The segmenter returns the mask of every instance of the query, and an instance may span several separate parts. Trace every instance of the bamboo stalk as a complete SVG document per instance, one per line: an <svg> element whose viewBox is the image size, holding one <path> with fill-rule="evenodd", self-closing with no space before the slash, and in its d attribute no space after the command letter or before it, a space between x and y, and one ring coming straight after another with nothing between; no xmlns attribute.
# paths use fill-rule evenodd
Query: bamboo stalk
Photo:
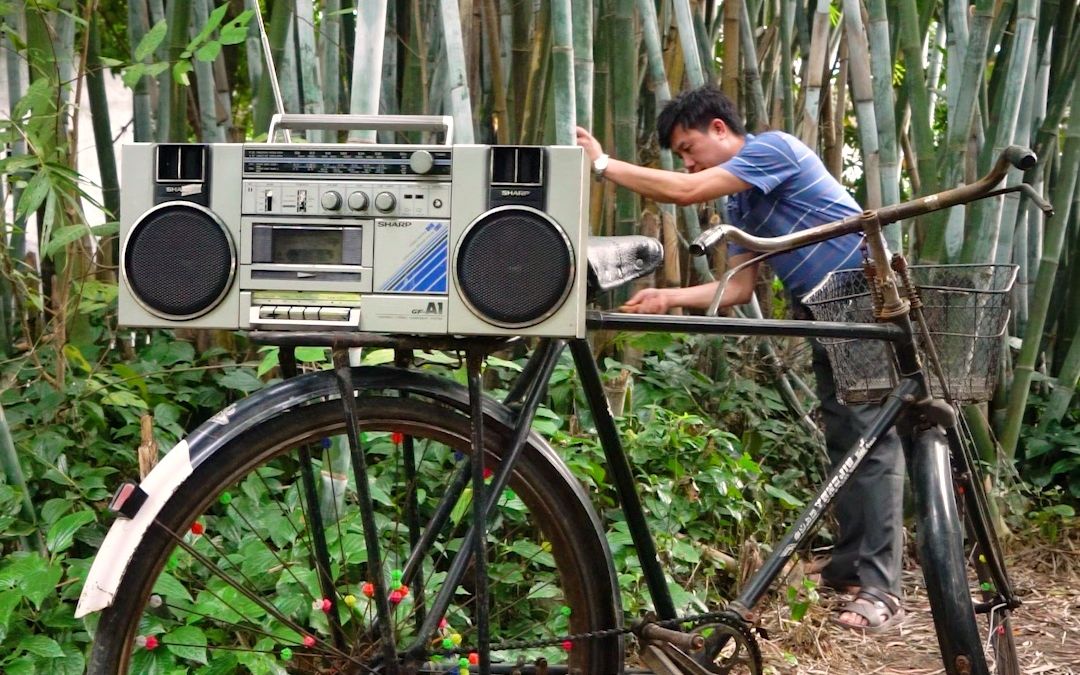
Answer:
<svg viewBox="0 0 1080 675"><path fill-rule="evenodd" d="M904 77L905 91L908 97L911 113L910 119L916 163L910 169L917 170L920 186L919 194L928 194L937 192L938 182L933 130L930 125L929 97L923 62L922 42L919 29L919 18L917 13L916 0L900 0L898 4L899 8L899 26L900 48L903 53L905 66Z"/></svg>
<svg viewBox="0 0 1080 675"><path fill-rule="evenodd" d="M47 555L41 533L36 527L38 520L31 497L31 493L22 471L17 451L14 446L7 421L2 406L0 406L0 463L3 469L7 484L21 492L20 518L35 526L34 544L41 555ZM32 543L28 537L20 537L20 544L24 550L29 550Z"/></svg>
<svg viewBox="0 0 1080 675"><path fill-rule="evenodd" d="M249 22L245 44L246 67L249 86L254 97L259 91L263 68L263 60L261 40L259 33L259 23L253 20ZM258 0L244 0L245 11L255 11ZM142 0L131 0L132 4L141 4ZM133 41L133 45L138 43Z"/></svg>
<svg viewBox="0 0 1080 675"><path fill-rule="evenodd" d="M807 83L799 132L800 139L813 150L817 148L819 130L818 126L821 107L822 84L829 44L829 3L822 1L817 3L812 20L812 33L807 61Z"/></svg>
<svg viewBox="0 0 1080 675"><path fill-rule="evenodd" d="M546 62L551 38L551 20L550 0L543 0L541 10L534 18L534 31L532 45L529 52L529 59L520 130L520 142L527 143L531 141L540 126L538 122L542 98L545 88L544 81Z"/></svg>
<svg viewBox="0 0 1080 675"><path fill-rule="evenodd" d="M89 27L87 86L96 151L102 190L102 198L106 220L118 219L120 203L117 169L111 132L109 104L103 75L104 69L100 57L99 19L95 14L91 19ZM104 266L111 268L119 258L118 237L112 236L108 240L100 242ZM5 319L5 315L0 315L0 323Z"/></svg>
<svg viewBox="0 0 1080 675"><path fill-rule="evenodd" d="M609 26L612 36L612 47L610 58L612 72L614 147L619 158L631 162L636 161L637 97L638 86L637 63L637 50L634 26L634 0L614 0L615 15ZM616 190L616 234L631 234L636 232L639 213L638 194L619 186Z"/></svg>
<svg viewBox="0 0 1080 675"><path fill-rule="evenodd" d="M849 62L852 99L856 115L867 195L867 208L879 208L882 204L882 189L877 120L875 114L873 84L871 76L869 47L858 0L843 0L843 19L850 57Z"/></svg>
<svg viewBox="0 0 1080 675"><path fill-rule="evenodd" d="M573 145L575 141L575 128L577 120L573 41L571 0L551 0L552 45L551 52L554 104L555 143L561 145Z"/></svg>
<svg viewBox="0 0 1080 675"><path fill-rule="evenodd" d="M794 49L792 32L794 27L795 15L794 7L796 0L779 0L784 8L779 19L780 33L781 81L782 106L783 112L783 129L788 133L795 133L795 93L794 70L792 56Z"/></svg>
<svg viewBox="0 0 1080 675"><path fill-rule="evenodd" d="M1021 0L1017 7L1016 27L1008 67L1008 73L997 106L1001 110L992 134L994 138L992 156L997 157L1005 148L1013 143L1016 135L1021 101L1028 72L1028 66L1034 34L1038 0ZM968 234L961 252L961 260L967 262L985 262L993 259L1002 227L1011 230L1015 225L1015 203L1011 211L1013 222L1003 222L1002 198L996 197L977 201L972 208ZM1008 184L1013 185L1020 183L1021 171L1013 169L1009 171Z"/></svg>
<svg viewBox="0 0 1080 675"><path fill-rule="evenodd" d="M739 16L740 38L740 44L742 48L744 84L749 94L749 104L747 108L748 127L752 130L760 130L768 124L768 114L758 64L758 57L754 40L754 28L745 2L739 2L741 7Z"/></svg>
<svg viewBox="0 0 1080 675"><path fill-rule="evenodd" d="M501 35L496 4L495 0L485 0L482 8L486 35L484 41L490 66L491 84L493 101L491 118L498 144L506 144L510 142L510 132L507 111L506 91L503 79L503 66L500 54Z"/></svg>
<svg viewBox="0 0 1080 675"><path fill-rule="evenodd" d="M373 115L378 114L382 79L382 66L387 20L387 0L376 0L372 1L358 0L357 9L357 33L354 45L353 66L351 81L350 112L354 114L362 114ZM376 142L376 132L369 130L349 132L349 139L354 141L372 143ZM455 134L458 120L455 115Z"/></svg>
<svg viewBox="0 0 1080 675"><path fill-rule="evenodd" d="M192 61L195 72L195 81L197 93L195 100L201 132L200 139L205 142L225 142L224 130L218 125L215 81L212 64L193 57ZM192 5L193 21L189 27L188 35L190 40L195 38L209 21L210 12L208 0L196 0Z"/></svg>
<svg viewBox="0 0 1080 675"><path fill-rule="evenodd" d="M700 87L706 82L703 68L701 64L701 58L694 35L695 35L689 0L672 0L678 29L678 34L684 57L684 62L686 66L686 73L691 87Z"/></svg>
<svg viewBox="0 0 1080 675"><path fill-rule="evenodd" d="M532 61L532 42L530 38L534 32L533 25L534 15L538 20L543 16L543 12L534 8L534 3L540 0L529 0L525 2L514 2L511 7L511 19L512 23L511 40L512 44L511 73L508 79L508 86L513 87L519 92L519 96L510 96L508 100L512 121L511 136L519 139L523 138L525 107L520 99L521 95L521 87L528 87ZM602 93L597 100L601 102L604 98ZM528 88L523 94L528 95Z"/></svg>
<svg viewBox="0 0 1080 675"><path fill-rule="evenodd" d="M1001 438L1003 449L1010 462L1015 455L1030 386L1048 314L1051 294L1061 255L1080 166L1080 115L1072 115L1067 129L1060 173L1055 182L1051 200L1056 210L1046 223L1043 253L1039 266L1034 297L1030 310L1029 322L1023 338L1023 345L1015 367L1005 425ZM1071 105L1072 110L1080 110L1080 87L1074 87Z"/></svg>
<svg viewBox="0 0 1080 675"><path fill-rule="evenodd" d="M302 111L307 114L320 114L324 112L324 96L322 90L322 80L319 70L319 52L316 46L314 4L307 2L298 2L296 6L296 35L300 98ZM328 142L335 140L332 132L323 132L316 135L315 138Z"/></svg>
<svg viewBox="0 0 1080 675"><path fill-rule="evenodd" d="M1057 377L1049 399L1038 424L1039 430L1046 430L1052 422L1060 422L1074 397L1080 375L1080 323L1072 335L1072 341Z"/></svg>
<svg viewBox="0 0 1080 675"><path fill-rule="evenodd" d="M1026 221L1027 209L1021 207L1028 200L1019 193L1011 193L1002 198L999 233L996 249L993 253L993 262L1001 264L1009 264L1013 259L1014 240L1020 235L1020 228L1024 229L1023 237L1026 245ZM1032 118L1034 112L1032 103L1036 98L1035 89L1038 83L1037 72L1038 66L1037 59L1028 58L1027 73L1024 77L1021 97L1027 104L1020 106L1011 143L1026 147L1030 146ZM1006 185L1010 187L1020 184L1024 179L1024 172L1015 168L1010 168L1006 178Z"/></svg>
<svg viewBox="0 0 1080 675"><path fill-rule="evenodd" d="M739 16L745 0L725 0L723 8L723 45L724 49L720 85L721 89L735 105L737 109L741 109L741 93L739 83L739 61L741 49L740 28ZM699 47L699 53L704 62L706 55L703 48Z"/></svg>
<svg viewBox="0 0 1080 675"><path fill-rule="evenodd" d="M153 128L149 89L151 78L145 76L138 79L133 91L133 137L135 142L147 142L153 138ZM128 24L127 28L129 41L133 56L135 48L149 29L146 0L130 0L128 4Z"/></svg>
<svg viewBox="0 0 1080 675"><path fill-rule="evenodd" d="M281 63L290 28L293 3L289 0L273 0L268 31L268 40L270 47L272 60L275 65ZM272 115L277 112L270 77L266 76L259 79L258 95L253 113L253 133L257 136L267 132ZM267 75L271 72L267 69Z"/></svg>
<svg viewBox="0 0 1080 675"><path fill-rule="evenodd" d="M474 129L472 117L472 106L468 86L466 65L464 59L464 46L462 36L462 24L456 0L440 0L440 14L442 23L449 92L450 111L454 119L455 143L474 143Z"/></svg>
<svg viewBox="0 0 1080 675"><path fill-rule="evenodd" d="M574 3L573 32L575 99L575 107L578 125L591 130L593 126L594 88L593 23L593 0L578 0Z"/></svg>
<svg viewBox="0 0 1080 675"><path fill-rule="evenodd" d="M341 22L338 12L341 8L340 0L324 0L320 19L318 41L320 48L320 70L322 81L323 112L331 114L340 113L341 85L340 54L341 50Z"/></svg>
<svg viewBox="0 0 1080 675"><path fill-rule="evenodd" d="M165 139L172 142L187 142L187 113L188 87L174 79L170 70L166 70L164 74L168 77L169 89L167 120L167 135ZM188 29L191 19L191 4L184 2L171 2L168 8L168 33L166 39L168 46L168 58L171 63L177 63L188 42Z"/></svg>
<svg viewBox="0 0 1080 675"><path fill-rule="evenodd" d="M888 18L884 0L867 0L868 15L867 21L874 104L879 140L881 187L882 205L890 205L900 202L900 169L896 130L894 95L892 83L893 72ZM887 228L885 234L890 250L901 251L902 225Z"/></svg>

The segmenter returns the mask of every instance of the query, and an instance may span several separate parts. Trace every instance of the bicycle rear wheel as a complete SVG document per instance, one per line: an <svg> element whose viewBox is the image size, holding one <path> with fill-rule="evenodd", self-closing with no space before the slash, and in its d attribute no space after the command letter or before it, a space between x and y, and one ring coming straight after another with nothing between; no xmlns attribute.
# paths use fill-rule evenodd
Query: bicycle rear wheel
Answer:
<svg viewBox="0 0 1080 675"><path fill-rule="evenodd" d="M370 584L371 578L352 470L342 465L348 456L340 401L331 400L294 409L240 436L202 463L166 504L140 544L120 584L114 604L104 612L94 637L90 673L204 671L209 672L394 672L386 662ZM565 635L616 628L621 620L619 601L612 591L605 541L593 535L593 517L550 461L529 440L488 525L489 607L476 607L470 571L454 593L436 636L396 673L445 672L468 656L478 612L488 611L492 645L502 642L533 643L512 652L492 652L496 664L530 663L541 658L589 673L621 673L623 653L621 636L539 646ZM390 582L393 639L400 650L412 642L454 554L464 545L471 514L469 487L455 496L453 475L467 470L470 433L469 417L454 408L413 398L361 396L357 402L385 576ZM486 464L496 466L512 432L489 418L485 427ZM421 551L416 523L428 524L441 505L447 517L437 536ZM304 483L307 468L314 481Z"/></svg>
<svg viewBox="0 0 1080 675"><path fill-rule="evenodd" d="M977 550L969 550L965 542L964 529L951 470L949 446L942 431L936 427L922 432L917 436L913 452L912 471L917 513L917 538L920 560L945 669L951 674L1019 673L1007 607L991 607L973 602L973 598L986 590L978 575L987 571ZM982 620L976 612L977 608L986 615Z"/></svg>

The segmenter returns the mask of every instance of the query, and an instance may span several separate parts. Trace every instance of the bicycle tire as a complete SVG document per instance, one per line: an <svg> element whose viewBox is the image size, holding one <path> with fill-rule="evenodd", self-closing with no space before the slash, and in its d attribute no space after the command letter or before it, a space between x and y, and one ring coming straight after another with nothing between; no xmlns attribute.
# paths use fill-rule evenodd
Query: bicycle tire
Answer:
<svg viewBox="0 0 1080 675"><path fill-rule="evenodd" d="M221 663L226 665L239 645L252 651L239 653L229 672L261 670L251 664L270 658L274 667L290 672L326 672L326 668L347 663L352 669L338 672L373 672L378 669L378 657L358 656L357 642L372 629L346 597L346 591L356 599L360 576L345 574L353 559L343 546L334 577L335 611L352 630L348 662L339 655L314 653L332 640L322 629L315 606L309 607L309 634L320 639L307 653L289 624L246 619L237 606L226 602L219 614L193 611L207 592L217 597L214 573L205 580L169 562L173 551L197 561L172 533L187 533L195 522L206 523L203 534L180 537L207 549L214 540L213 526L221 525L221 547L239 539L226 528L237 526L237 519L228 513L250 507L242 499L256 504L244 490L252 491L260 482L270 488L266 475L288 467L296 447L308 447L343 432L341 401L329 400L293 409L237 436L196 469L162 508L154 525L143 538L117 589L114 604L102 612L88 665L88 673L145 672L148 660L168 658L194 670L200 654L215 654L208 643L205 653L189 649L182 643L171 644L168 637L194 623L209 644L212 638L226 654ZM594 516L574 498L572 487L538 448L536 436L527 441L508 486L528 511L522 519L518 513L493 515L514 528L489 530L489 572L502 550L492 538L497 534L522 532L522 538L501 544L537 545L537 559L549 547L554 569L547 572L558 588L541 586L542 594L529 594L493 608L491 615L523 605L535 611L558 614L550 621L567 634L616 629L621 621L620 600L606 581L610 556L603 538L592 536ZM471 426L467 415L449 406L409 397L361 395L357 398L361 431L373 435L399 433L437 447L429 459L449 449L467 453ZM569 668L582 672L619 673L623 667L622 636L617 634L573 644L569 650L554 648ZM452 621L439 635L462 640L454 649L470 644L467 600L456 600L447 615ZM513 431L490 417L485 422L486 462L497 463ZM265 548L304 548L300 532L292 543L280 543L253 524L247 542L266 544ZM440 577L441 552L460 543L450 537L431 549L434 562L419 566L432 580ZM257 557L240 548L219 558L222 566L232 557L237 559L237 570ZM507 629L492 619L492 642L519 637L499 632ZM437 647L427 659L399 672L424 672L436 656ZM278 641L269 652L254 650L266 641L269 634ZM141 640L148 634L162 636L155 649ZM400 621L395 614L395 631L408 632L410 620ZM261 594L258 572L252 572L251 590ZM283 502L300 499L289 496L294 483L280 491ZM292 607L297 603L275 596L273 605ZM287 473L268 476L275 485L286 482ZM454 596L467 595L468 574ZM242 494L225 502L222 496L238 489ZM500 590L494 584L489 595L496 603ZM395 608L414 602L410 613L421 603L404 599ZM284 571L272 590L283 588ZM388 528L380 526L380 538L387 538ZM521 563L522 567L540 564L531 559ZM283 569L304 557L298 553ZM516 590L521 586L512 580L506 584ZM338 544L347 537L339 529ZM503 661L515 656L498 654ZM465 658L459 651L450 658ZM184 591L193 602L184 602ZM290 644L286 653L279 644ZM535 524L538 534L528 528Z"/></svg>
<svg viewBox="0 0 1080 675"><path fill-rule="evenodd" d="M912 474L915 497L917 523L916 528L919 557L945 670L950 674L986 675L991 672L986 657L987 642L981 634L972 595L977 590L971 586L964 537L964 525L961 519L950 463L950 454L948 444L942 431L935 427L917 434L912 454Z"/></svg>

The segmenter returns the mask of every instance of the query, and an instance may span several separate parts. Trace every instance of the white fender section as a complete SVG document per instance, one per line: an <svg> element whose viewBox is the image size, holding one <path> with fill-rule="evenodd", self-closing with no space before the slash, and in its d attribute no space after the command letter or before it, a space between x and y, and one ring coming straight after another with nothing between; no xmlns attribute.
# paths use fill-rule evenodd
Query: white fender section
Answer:
<svg viewBox="0 0 1080 675"><path fill-rule="evenodd" d="M111 606L118 586L142 538L164 505L176 490L192 473L188 443L183 439L158 463L139 485L148 497L133 519L118 518L111 526L96 556L88 574L74 616L79 618Z"/></svg>

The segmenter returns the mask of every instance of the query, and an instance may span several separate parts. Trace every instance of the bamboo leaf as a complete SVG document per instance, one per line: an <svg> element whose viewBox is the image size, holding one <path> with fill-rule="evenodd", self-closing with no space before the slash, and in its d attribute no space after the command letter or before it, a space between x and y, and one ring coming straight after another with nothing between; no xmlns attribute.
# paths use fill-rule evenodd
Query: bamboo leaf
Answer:
<svg viewBox="0 0 1080 675"><path fill-rule="evenodd" d="M245 10L235 19L224 26L220 31L219 40L222 44L227 45L238 44L246 40L248 33L248 26L253 15L253 10Z"/></svg>
<svg viewBox="0 0 1080 675"><path fill-rule="evenodd" d="M22 194L17 204L16 213L16 218L24 218L28 214L37 210L45 200L50 190L50 185L47 172L42 171L38 171L31 179Z"/></svg>
<svg viewBox="0 0 1080 675"><path fill-rule="evenodd" d="M228 4L223 4L215 9L210 15L206 24L195 38L192 39L187 48L189 50L193 50L208 38L211 34L221 23L228 8Z"/></svg>
<svg viewBox="0 0 1080 675"><path fill-rule="evenodd" d="M146 74L147 68L145 64L138 63L125 69L122 74L122 80L125 86L129 88L135 88L139 80Z"/></svg>
<svg viewBox="0 0 1080 675"><path fill-rule="evenodd" d="M195 58L203 62L211 62L215 60L221 51L221 43L217 41L211 41L199 48L195 53Z"/></svg>
<svg viewBox="0 0 1080 675"><path fill-rule="evenodd" d="M188 61L179 61L173 67L173 71L172 73L174 81L178 82L186 86L190 86L190 81L187 74L193 70L192 64Z"/></svg>
<svg viewBox="0 0 1080 675"><path fill-rule="evenodd" d="M146 59L158 49L167 34L167 24L165 20L161 20L149 31L144 36L136 48L134 54L134 60L140 62Z"/></svg>
<svg viewBox="0 0 1080 675"><path fill-rule="evenodd" d="M79 224L67 225L56 229L52 231L44 247L45 255L49 258L62 249L68 244L77 240L83 236L91 233L90 229L84 222Z"/></svg>

